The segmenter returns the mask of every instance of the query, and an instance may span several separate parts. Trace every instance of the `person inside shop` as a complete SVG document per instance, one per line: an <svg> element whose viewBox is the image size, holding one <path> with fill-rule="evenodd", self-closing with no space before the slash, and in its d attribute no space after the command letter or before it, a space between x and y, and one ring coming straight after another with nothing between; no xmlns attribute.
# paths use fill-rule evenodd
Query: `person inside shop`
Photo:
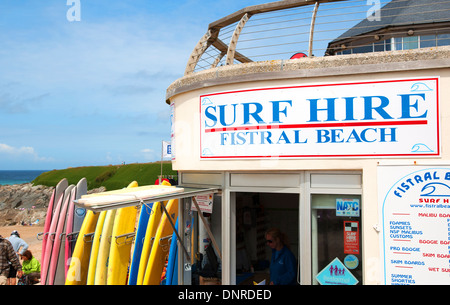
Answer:
<svg viewBox="0 0 450 305"><path fill-rule="evenodd" d="M286 234L282 232L277 228L272 228L267 231L265 235L267 244L272 250L272 254L270 266L270 285L296 285L297 267L296 258L289 248Z"/></svg>

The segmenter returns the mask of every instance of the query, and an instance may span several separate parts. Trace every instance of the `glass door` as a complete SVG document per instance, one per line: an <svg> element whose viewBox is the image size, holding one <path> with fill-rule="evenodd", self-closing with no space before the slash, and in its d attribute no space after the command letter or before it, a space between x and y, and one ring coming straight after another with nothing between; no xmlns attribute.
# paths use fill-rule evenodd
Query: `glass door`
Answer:
<svg viewBox="0 0 450 305"><path fill-rule="evenodd" d="M313 194L311 197L311 233L312 255L312 283L325 285L330 284L362 284L361 221L361 195L349 195Z"/></svg>

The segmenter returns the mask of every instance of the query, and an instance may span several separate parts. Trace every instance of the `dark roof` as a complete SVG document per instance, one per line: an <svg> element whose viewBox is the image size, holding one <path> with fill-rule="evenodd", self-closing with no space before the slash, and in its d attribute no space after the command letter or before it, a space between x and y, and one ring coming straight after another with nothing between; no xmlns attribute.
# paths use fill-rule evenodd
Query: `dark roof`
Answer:
<svg viewBox="0 0 450 305"><path fill-rule="evenodd" d="M393 0L381 8L379 21L374 20L370 21L366 18L331 42L332 43L347 38L356 36L390 27L409 25L427 24L434 23L445 22L450 21L450 0Z"/></svg>

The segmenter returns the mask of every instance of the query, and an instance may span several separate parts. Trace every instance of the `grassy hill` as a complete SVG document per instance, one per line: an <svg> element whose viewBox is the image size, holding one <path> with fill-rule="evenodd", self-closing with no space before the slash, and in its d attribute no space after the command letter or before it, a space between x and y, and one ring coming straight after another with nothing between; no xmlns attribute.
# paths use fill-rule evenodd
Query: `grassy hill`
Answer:
<svg viewBox="0 0 450 305"><path fill-rule="evenodd" d="M88 182L88 189L91 189L103 186L108 190L113 190L125 187L132 181L137 181L139 185L152 185L161 173L161 163L157 162L153 163L133 164L121 165L99 166L81 167L50 171L42 174L32 181L33 185L38 185L55 186L61 179L66 178L70 184L76 185L81 178L85 177ZM175 175L178 173L172 170L172 164L169 162L163 162L163 175Z"/></svg>

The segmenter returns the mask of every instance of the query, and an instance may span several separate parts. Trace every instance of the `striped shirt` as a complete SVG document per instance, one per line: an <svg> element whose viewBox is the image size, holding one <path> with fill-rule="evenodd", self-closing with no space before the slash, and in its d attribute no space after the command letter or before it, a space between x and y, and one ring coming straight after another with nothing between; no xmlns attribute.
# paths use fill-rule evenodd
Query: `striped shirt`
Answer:
<svg viewBox="0 0 450 305"><path fill-rule="evenodd" d="M18 257L13 248L12 244L6 239L0 236L0 275L7 276L8 276L9 272L9 263L10 261L14 268L18 271L22 270L22 268Z"/></svg>

